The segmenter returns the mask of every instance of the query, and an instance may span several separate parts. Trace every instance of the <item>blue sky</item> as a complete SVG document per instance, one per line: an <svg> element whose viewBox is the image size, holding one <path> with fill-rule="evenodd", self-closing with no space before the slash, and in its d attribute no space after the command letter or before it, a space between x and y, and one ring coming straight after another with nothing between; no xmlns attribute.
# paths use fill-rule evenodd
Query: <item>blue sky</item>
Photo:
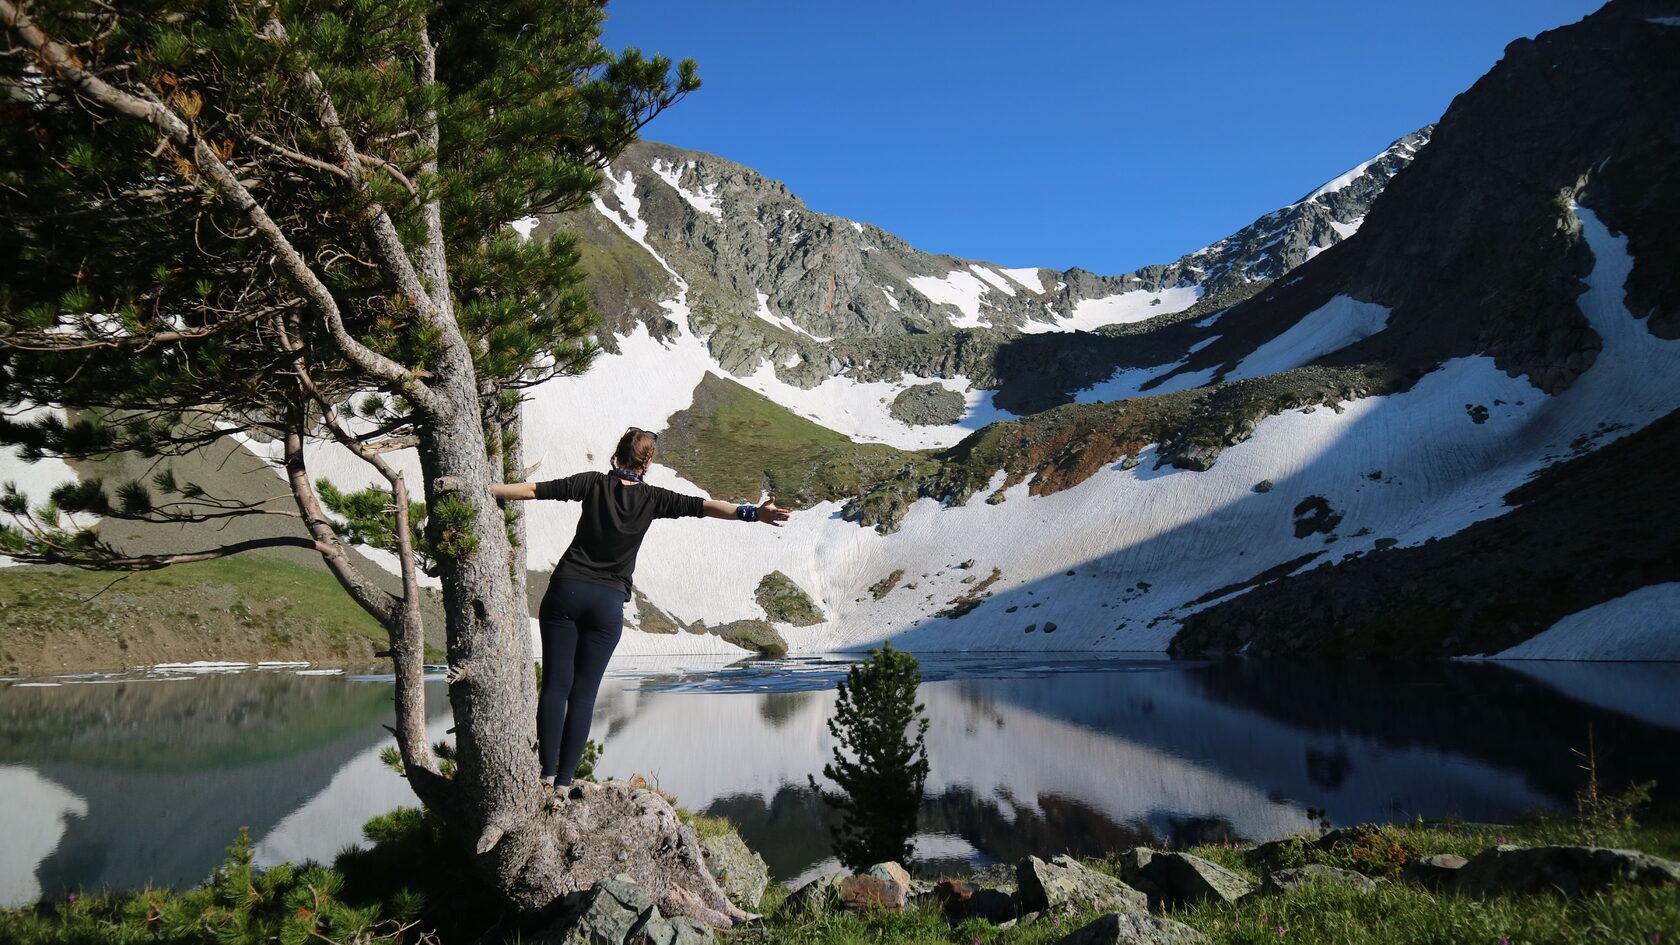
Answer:
<svg viewBox="0 0 1680 945"><path fill-rule="evenodd" d="M1080 267L1111 274L1173 259L1218 239L1377 153L1394 139L1439 118L1454 97L1492 67L1509 41L1578 20L1601 4L1576 0L1413 0L1409 2L1090 2L722 0L613 0L604 41L698 60L704 88L649 125L644 136L733 159L784 181L814 209L876 224L924 249L1018 266Z"/></svg>

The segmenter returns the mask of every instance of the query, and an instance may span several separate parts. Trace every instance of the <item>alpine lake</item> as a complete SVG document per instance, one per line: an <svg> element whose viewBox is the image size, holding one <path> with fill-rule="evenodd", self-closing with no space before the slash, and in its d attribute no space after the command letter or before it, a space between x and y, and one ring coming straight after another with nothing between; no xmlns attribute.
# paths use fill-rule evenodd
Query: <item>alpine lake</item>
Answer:
<svg viewBox="0 0 1680 945"><path fill-rule="evenodd" d="M1569 809L1584 779L1579 755L1591 738L1601 780L1609 789L1655 779L1655 802L1671 809L1680 798L1680 664L1461 661L1418 665L1286 662L1266 660L1170 661L1150 654L1104 657L922 655L929 773L915 848L917 872L935 874L1038 854L1093 855L1137 845L1271 839L1324 826L1445 818L1504 823L1534 809ZM376 814L415 802L404 780L381 761L392 713L390 676L282 665L181 668L0 680L0 906L18 906L71 892L191 885L204 879L245 827L261 862L330 861ZM831 869L827 809L807 778L820 775L834 743L826 724L847 665L841 658L727 664L696 659L617 660L603 685L592 732L605 746L596 777L643 776L691 810L729 818L779 881L792 882ZM440 675L427 687L433 739L446 739L451 720Z"/></svg>

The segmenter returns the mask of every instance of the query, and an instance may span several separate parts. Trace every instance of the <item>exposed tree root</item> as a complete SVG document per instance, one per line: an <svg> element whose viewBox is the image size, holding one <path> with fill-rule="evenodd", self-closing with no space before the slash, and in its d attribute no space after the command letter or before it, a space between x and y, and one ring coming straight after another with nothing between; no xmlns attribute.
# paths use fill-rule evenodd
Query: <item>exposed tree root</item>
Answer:
<svg viewBox="0 0 1680 945"><path fill-rule="evenodd" d="M626 873L652 898L664 916L687 916L721 929L754 918L729 901L706 866L694 829L682 822L669 802L654 790L624 782L576 783L555 805L533 797L531 820L507 831L486 855L503 888L509 891L516 906L534 910L548 906L561 897L588 889L602 879Z"/></svg>

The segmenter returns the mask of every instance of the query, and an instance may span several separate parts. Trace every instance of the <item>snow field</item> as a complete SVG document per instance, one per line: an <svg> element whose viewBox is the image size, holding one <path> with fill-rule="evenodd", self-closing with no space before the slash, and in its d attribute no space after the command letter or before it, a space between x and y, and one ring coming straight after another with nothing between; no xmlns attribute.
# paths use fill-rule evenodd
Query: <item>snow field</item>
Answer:
<svg viewBox="0 0 1680 945"><path fill-rule="evenodd" d="M650 165L653 172L670 186L691 206L700 213L721 219L722 213L715 187L703 187L697 190L687 188L682 185L681 178L693 164L674 165L663 160L656 160Z"/></svg>
<svg viewBox="0 0 1680 945"><path fill-rule="evenodd" d="M1355 343L1386 328L1391 312L1384 306L1355 300L1345 295L1337 295L1324 305L1303 317L1291 327L1253 351L1223 377L1230 381L1276 373L1306 364L1318 358Z"/></svg>
<svg viewBox="0 0 1680 945"><path fill-rule="evenodd" d="M1680 661L1680 581L1647 586L1565 617L1537 636L1493 655L1494 659L1511 660L1644 661Z"/></svg>
<svg viewBox="0 0 1680 945"><path fill-rule="evenodd" d="M1054 331L1087 331L1107 325L1141 322L1160 315L1181 311L1193 305L1201 296L1202 288L1180 286L1153 292L1134 290L1096 299L1083 299L1074 304L1073 312L1052 322L1028 322L1020 329L1028 334Z"/></svg>
<svg viewBox="0 0 1680 945"><path fill-rule="evenodd" d="M1575 436L1618 437L1680 406L1680 393L1648 383L1680 362L1680 343L1658 340L1619 301L1629 265L1623 243L1583 210L1582 221L1598 261L1580 304L1606 341L1599 361L1567 391L1550 398L1521 378L1509 378L1484 356L1451 360L1404 393L1268 417L1250 439L1227 449L1207 473L1154 468L1152 451L1131 471L1111 466L1070 490L1034 499L1018 484L997 507L978 500L948 509L927 498L912 505L898 534L883 536L840 521L832 503L801 512L784 532L762 537L699 531L705 523L677 522L643 548L643 586L657 603L686 620L722 607L716 621L758 615L750 597L759 577L776 567L788 574L835 615L827 624L784 632L796 652L868 647L890 636L915 649L1165 649L1189 600L1315 550L1325 561L1371 551L1381 537L1409 547L1506 512L1502 497L1540 468L1568 455ZM1323 496L1342 518L1334 545L1320 535L1295 538L1293 508L1308 496ZM961 577L986 575L995 566L1004 573L990 600L957 621L932 616L966 589ZM864 589L899 567L907 571L901 586L877 602ZM1465 404L1487 406L1487 420L1475 423ZM1343 310L1370 320L1375 314L1344 302ZM1054 636L1024 628L1057 622ZM1621 430L1601 431L1605 419L1629 424ZM1270 493L1252 492L1262 478L1274 481ZM977 561L970 573L951 566L970 557Z"/></svg>
<svg viewBox="0 0 1680 945"><path fill-rule="evenodd" d="M777 327L804 335L817 341L827 341L832 339L817 336L796 324L790 317L774 313L769 306L769 298L765 293L757 292L756 297L757 306L754 314L762 320Z"/></svg>
<svg viewBox="0 0 1680 945"><path fill-rule="evenodd" d="M1044 292L1043 270L1035 267L1027 268L999 269L1000 272L1031 292L1037 294Z"/></svg>
<svg viewBox="0 0 1680 945"><path fill-rule="evenodd" d="M949 324L955 328L969 328L980 327L988 321L980 312L984 295L994 286L966 270L954 270L944 277L930 276L914 276L907 280L908 285L936 305L948 305L958 310L959 316L948 317Z"/></svg>

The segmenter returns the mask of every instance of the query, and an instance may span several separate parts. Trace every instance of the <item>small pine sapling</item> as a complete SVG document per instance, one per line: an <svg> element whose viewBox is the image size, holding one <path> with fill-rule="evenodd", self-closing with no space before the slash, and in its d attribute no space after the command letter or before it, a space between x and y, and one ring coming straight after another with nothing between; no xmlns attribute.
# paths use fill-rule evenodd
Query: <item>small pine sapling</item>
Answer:
<svg viewBox="0 0 1680 945"><path fill-rule="evenodd" d="M831 828L835 854L847 868L859 870L883 861L908 861L929 766L924 737L929 724L916 697L922 676L915 656L892 647L889 641L850 669L846 680L841 682L834 716L827 723L838 744L833 750L833 762L824 766L823 775L840 788L839 792L823 791L812 776L810 784L840 815L840 823Z"/></svg>

